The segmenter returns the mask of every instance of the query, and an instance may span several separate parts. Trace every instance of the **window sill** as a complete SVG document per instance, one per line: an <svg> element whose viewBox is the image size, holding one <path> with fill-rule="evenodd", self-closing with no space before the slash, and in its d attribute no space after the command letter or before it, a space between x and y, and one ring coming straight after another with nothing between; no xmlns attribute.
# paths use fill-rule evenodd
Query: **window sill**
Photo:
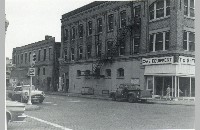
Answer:
<svg viewBox="0 0 200 130"><path fill-rule="evenodd" d="M171 16L167 16L163 17L150 20L149 19L150 24L151 22L155 22L161 20L169 18Z"/></svg>
<svg viewBox="0 0 200 130"><path fill-rule="evenodd" d="M118 77L115 79L124 79L124 77Z"/></svg>
<svg viewBox="0 0 200 130"><path fill-rule="evenodd" d="M104 79L111 79L110 75L109 77L105 77Z"/></svg>
<svg viewBox="0 0 200 130"><path fill-rule="evenodd" d="M184 15L184 18L195 20L195 17L191 17L186 15Z"/></svg>

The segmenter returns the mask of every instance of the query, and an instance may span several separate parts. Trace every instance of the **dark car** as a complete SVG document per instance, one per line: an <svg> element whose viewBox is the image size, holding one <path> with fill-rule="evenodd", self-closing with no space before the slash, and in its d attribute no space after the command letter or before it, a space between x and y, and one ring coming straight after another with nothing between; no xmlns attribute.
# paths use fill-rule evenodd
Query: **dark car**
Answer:
<svg viewBox="0 0 200 130"><path fill-rule="evenodd" d="M142 102L146 102L148 97L152 97L152 91L150 90L141 90L139 86L140 85L128 84L120 84L120 85L117 89L116 91L110 93L110 98L115 101L115 100L120 101L125 100L131 103L140 101ZM142 94L146 93L145 94L145 95Z"/></svg>

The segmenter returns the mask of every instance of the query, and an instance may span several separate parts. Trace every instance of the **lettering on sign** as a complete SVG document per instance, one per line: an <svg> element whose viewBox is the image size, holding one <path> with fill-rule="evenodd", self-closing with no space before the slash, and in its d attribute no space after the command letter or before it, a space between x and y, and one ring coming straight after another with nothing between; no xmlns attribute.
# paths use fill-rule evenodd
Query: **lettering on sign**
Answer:
<svg viewBox="0 0 200 130"><path fill-rule="evenodd" d="M179 56L179 63L181 64L194 65L195 65L195 58L191 57Z"/></svg>
<svg viewBox="0 0 200 130"><path fill-rule="evenodd" d="M159 64L169 64L173 63L173 57L157 57L153 58L142 58L142 65L146 65Z"/></svg>
<svg viewBox="0 0 200 130"><path fill-rule="evenodd" d="M29 68L29 76L35 76L35 68Z"/></svg>

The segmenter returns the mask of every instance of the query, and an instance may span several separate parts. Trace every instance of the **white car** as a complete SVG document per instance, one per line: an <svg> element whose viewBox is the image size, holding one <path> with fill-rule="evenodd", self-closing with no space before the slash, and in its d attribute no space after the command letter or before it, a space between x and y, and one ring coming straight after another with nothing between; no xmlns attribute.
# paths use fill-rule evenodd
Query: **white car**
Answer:
<svg viewBox="0 0 200 130"><path fill-rule="evenodd" d="M8 95L9 98L11 98L11 100L16 100L18 101L27 103L29 98L29 93L30 85L21 85L23 86L18 86L14 88L14 90L10 93ZM32 85L31 98L31 102L38 102L42 103L45 98L45 93L42 91L36 90L34 85Z"/></svg>

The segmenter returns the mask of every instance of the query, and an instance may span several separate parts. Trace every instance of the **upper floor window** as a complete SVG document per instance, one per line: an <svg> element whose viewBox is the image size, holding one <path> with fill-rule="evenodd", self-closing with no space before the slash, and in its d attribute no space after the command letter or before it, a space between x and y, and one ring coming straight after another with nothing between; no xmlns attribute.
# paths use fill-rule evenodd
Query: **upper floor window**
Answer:
<svg viewBox="0 0 200 130"><path fill-rule="evenodd" d="M40 74L40 68L38 66L38 77Z"/></svg>
<svg viewBox="0 0 200 130"><path fill-rule="evenodd" d="M96 53L97 57L101 57L101 43L99 41L96 46Z"/></svg>
<svg viewBox="0 0 200 130"><path fill-rule="evenodd" d="M123 68L119 68L117 71L117 77L124 77L124 69Z"/></svg>
<svg viewBox="0 0 200 130"><path fill-rule="evenodd" d="M44 54L43 61L47 60L46 59L46 49L44 49Z"/></svg>
<svg viewBox="0 0 200 130"><path fill-rule="evenodd" d="M77 70L77 77L81 76L81 71L79 70Z"/></svg>
<svg viewBox="0 0 200 130"><path fill-rule="evenodd" d="M64 29L64 40L68 40L69 36L69 34L68 29Z"/></svg>
<svg viewBox="0 0 200 130"><path fill-rule="evenodd" d="M195 33L193 32L188 32L184 31L183 36L183 49L189 51L195 51Z"/></svg>
<svg viewBox="0 0 200 130"><path fill-rule="evenodd" d="M162 51L167 50L169 49L169 45L170 33L168 32L157 32L159 33L155 33L150 35L149 50L154 52L155 51Z"/></svg>
<svg viewBox="0 0 200 130"><path fill-rule="evenodd" d="M17 62L19 65L20 62L19 61L20 59L18 54L18 58Z"/></svg>
<svg viewBox="0 0 200 130"><path fill-rule="evenodd" d="M92 21L89 21L88 24L88 35L91 35L92 33Z"/></svg>
<svg viewBox="0 0 200 130"><path fill-rule="evenodd" d="M111 56L112 55L112 51L113 41L108 41L107 44L107 56Z"/></svg>
<svg viewBox="0 0 200 130"><path fill-rule="evenodd" d="M71 48L71 60L74 61L75 57L75 55L74 48Z"/></svg>
<svg viewBox="0 0 200 130"><path fill-rule="evenodd" d="M120 43L119 52L119 54L120 56L125 55L125 41L124 41Z"/></svg>
<svg viewBox="0 0 200 130"><path fill-rule="evenodd" d="M87 57L90 58L91 58L91 53L92 47L93 46L89 45L87 47Z"/></svg>
<svg viewBox="0 0 200 130"><path fill-rule="evenodd" d="M23 63L23 54L21 54L21 63Z"/></svg>
<svg viewBox="0 0 200 130"><path fill-rule="evenodd" d="M120 28L127 26L126 25L126 11L121 11L120 14Z"/></svg>
<svg viewBox="0 0 200 130"><path fill-rule="evenodd" d="M141 6L138 6L134 7L134 17L140 17L141 10Z"/></svg>
<svg viewBox="0 0 200 130"><path fill-rule="evenodd" d="M107 77L111 77L111 69L106 69L106 75Z"/></svg>
<svg viewBox="0 0 200 130"><path fill-rule="evenodd" d="M25 53L25 63L27 63L27 53Z"/></svg>
<svg viewBox="0 0 200 130"><path fill-rule="evenodd" d="M134 41L133 46L133 52L134 54L138 54L139 53L140 41L140 37L139 36L135 36L134 39L133 43Z"/></svg>
<svg viewBox="0 0 200 130"><path fill-rule="evenodd" d="M165 17L170 15L170 0L157 0L157 1L150 5L149 10L150 16L150 20L160 18Z"/></svg>
<svg viewBox="0 0 200 130"><path fill-rule="evenodd" d="M113 30L114 26L114 15L112 14L108 16L108 31L109 31Z"/></svg>
<svg viewBox="0 0 200 130"><path fill-rule="evenodd" d="M75 27L72 27L71 34L71 38L72 40L75 39Z"/></svg>
<svg viewBox="0 0 200 130"><path fill-rule="evenodd" d="M31 56L31 52L29 52L29 62L30 64Z"/></svg>
<svg viewBox="0 0 200 130"><path fill-rule="evenodd" d="M83 57L83 47L81 45L79 48L79 52L78 50L79 54L79 59L82 59Z"/></svg>
<svg viewBox="0 0 200 130"><path fill-rule="evenodd" d="M38 55L38 61L40 61L41 50L39 50Z"/></svg>
<svg viewBox="0 0 200 130"><path fill-rule="evenodd" d="M64 58L66 62L67 60L67 49L65 49L64 52Z"/></svg>
<svg viewBox="0 0 200 130"><path fill-rule="evenodd" d="M184 15L188 16L189 17L195 17L195 11L194 13L195 6L194 8L195 2L194 0L184 0Z"/></svg>
<svg viewBox="0 0 200 130"><path fill-rule="evenodd" d="M79 30L79 37L82 38L83 36L83 24L80 24L78 28Z"/></svg>
<svg viewBox="0 0 200 130"><path fill-rule="evenodd" d="M100 19L97 19L97 32L100 33L102 32L102 18L98 18Z"/></svg>
<svg viewBox="0 0 200 130"><path fill-rule="evenodd" d="M52 50L51 46L50 48L49 46L49 60L51 60Z"/></svg>
<svg viewBox="0 0 200 130"><path fill-rule="evenodd" d="M45 75L45 66L43 69L43 75Z"/></svg>

